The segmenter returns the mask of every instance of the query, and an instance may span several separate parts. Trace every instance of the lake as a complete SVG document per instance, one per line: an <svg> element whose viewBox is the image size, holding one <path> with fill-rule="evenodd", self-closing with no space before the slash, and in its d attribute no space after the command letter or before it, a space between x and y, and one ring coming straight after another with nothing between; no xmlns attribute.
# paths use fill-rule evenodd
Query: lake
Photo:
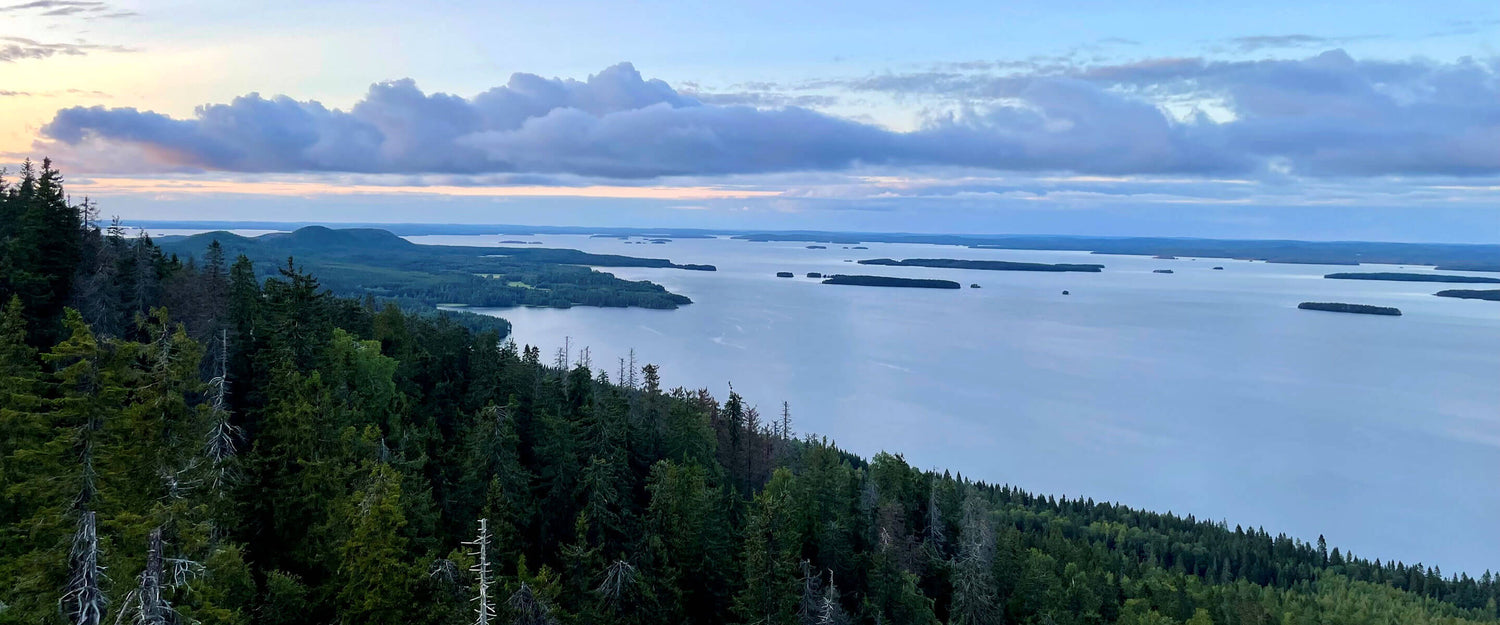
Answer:
<svg viewBox="0 0 1500 625"><path fill-rule="evenodd" d="M511 320L517 342L539 346L546 361L568 340L614 377L620 359L634 348L638 364L657 363L667 386L707 387L724 400L731 385L764 414L779 414L782 400L789 401L796 432L824 435L855 453L900 452L917 467L954 470L971 479L1013 484L1038 493L1086 497L1217 520L1329 543L1362 556L1438 565L1448 573L1499 568L1500 477L1500 303L1433 297L1435 291L1464 285L1328 280L1321 275L1353 268L1209 259L1164 260L1074 252L983 250L949 246L867 243L868 250L717 239L678 239L666 244L635 244L602 237L408 236L424 244L496 245L502 238L541 241L550 246L718 265L715 273L664 269L604 269L623 278L654 281L696 302L674 311L598 308L485 310ZM844 260L881 257L961 258L1106 264L1102 273L1050 273L860 266ZM958 280L961 291L824 285L803 277L808 271ZM1296 310L1301 301L1339 301L1399 307L1405 316L1387 317ZM1361 271L1400 271L1396 266L1364 266Z"/></svg>

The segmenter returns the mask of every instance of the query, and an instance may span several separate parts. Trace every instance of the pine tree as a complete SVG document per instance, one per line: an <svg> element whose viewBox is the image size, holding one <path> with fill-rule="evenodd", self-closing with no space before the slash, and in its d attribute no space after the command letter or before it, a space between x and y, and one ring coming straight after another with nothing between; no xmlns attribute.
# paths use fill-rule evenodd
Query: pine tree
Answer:
<svg viewBox="0 0 1500 625"><path fill-rule="evenodd" d="M345 506L346 521L349 525L348 537L339 548L338 589L336 597L340 616L344 621L374 625L387 624L394 625L407 623L413 607L413 566L406 561L408 543L400 533L406 522L401 503L401 476L387 465L379 464L370 472L368 485L356 493Z"/></svg>
<svg viewBox="0 0 1500 625"><path fill-rule="evenodd" d="M801 541L792 512L791 489L793 478L788 470L778 469L764 490L756 495L754 508L746 529L743 560L744 572L744 587L736 599L736 610L746 622L769 625L790 625L795 622L795 614L800 595L796 569L800 554Z"/></svg>

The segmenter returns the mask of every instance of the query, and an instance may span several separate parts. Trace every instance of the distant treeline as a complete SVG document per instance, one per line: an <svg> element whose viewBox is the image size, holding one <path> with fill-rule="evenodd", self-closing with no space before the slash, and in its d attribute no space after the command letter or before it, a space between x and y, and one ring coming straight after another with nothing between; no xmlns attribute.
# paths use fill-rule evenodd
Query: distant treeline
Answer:
<svg viewBox="0 0 1500 625"><path fill-rule="evenodd" d="M986 260L936 259L905 259L899 261L887 258L859 260L858 264L889 266L910 266L1001 271L1068 272L1100 272L1105 266L1100 264L1055 264Z"/></svg>
<svg viewBox="0 0 1500 625"><path fill-rule="evenodd" d="M1360 242L1327 242L1276 240L1195 239L1185 238L1037 236L1031 235L945 235L803 232L743 234L734 238L756 241L826 242L846 244L872 242L959 245L985 249L1004 249L1082 251L1111 254L1247 259L1283 263L1354 265L1362 263L1426 265L1439 265L1438 270L1500 271L1500 245Z"/></svg>
<svg viewBox="0 0 1500 625"><path fill-rule="evenodd" d="M1500 283L1500 278L1488 277L1437 274L1382 272L1374 273L1335 273L1327 274L1323 277L1330 279L1418 282L1463 283Z"/></svg>

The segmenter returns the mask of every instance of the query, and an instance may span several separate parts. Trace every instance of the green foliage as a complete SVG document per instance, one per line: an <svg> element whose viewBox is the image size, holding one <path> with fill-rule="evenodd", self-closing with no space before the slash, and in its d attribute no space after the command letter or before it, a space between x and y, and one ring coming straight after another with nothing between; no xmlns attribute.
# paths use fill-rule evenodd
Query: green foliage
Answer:
<svg viewBox="0 0 1500 625"><path fill-rule="evenodd" d="M589 268L603 266L638 267L676 267L668 260L592 254L567 249L491 248L416 245L383 230L361 229L333 230L315 225L292 232L248 238L221 231L168 241L165 249L183 256L202 254L206 247L217 242L223 252L243 255L264 267L284 264L289 257L318 274L329 289L340 295L354 297L372 296L423 309L446 304L485 307L541 306L550 307L595 306L671 309L692 302L687 297L667 292L663 287L646 281L629 281Z"/></svg>

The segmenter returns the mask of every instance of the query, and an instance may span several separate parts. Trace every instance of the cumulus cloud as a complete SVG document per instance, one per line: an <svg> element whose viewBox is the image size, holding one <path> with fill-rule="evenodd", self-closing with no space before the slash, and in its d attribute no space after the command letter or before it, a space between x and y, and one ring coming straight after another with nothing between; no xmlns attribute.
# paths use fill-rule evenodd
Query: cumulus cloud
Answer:
<svg viewBox="0 0 1500 625"><path fill-rule="evenodd" d="M1413 174L1500 174L1500 67L1496 61L1359 61L1337 50L1304 59L1255 61L1163 59L1099 66L1034 67L1001 73L927 72L819 82L819 88L946 97L966 102L955 113L933 117L917 130L900 132L811 110L771 98L697 96L642 77L630 64L616 65L582 81L516 74L504 85L472 97L423 93L410 79L378 84L347 112L313 102L249 94L226 104L206 105L186 120L129 108L78 107L61 110L41 132L56 147L94 155L114 149L142 156L153 169L222 171L483 174L560 174L621 179L840 170L864 166L927 166L1118 175L1133 174L1367 176ZM1168 104L1184 102L1194 110L1169 114ZM1195 108L1213 104L1216 116Z"/></svg>

